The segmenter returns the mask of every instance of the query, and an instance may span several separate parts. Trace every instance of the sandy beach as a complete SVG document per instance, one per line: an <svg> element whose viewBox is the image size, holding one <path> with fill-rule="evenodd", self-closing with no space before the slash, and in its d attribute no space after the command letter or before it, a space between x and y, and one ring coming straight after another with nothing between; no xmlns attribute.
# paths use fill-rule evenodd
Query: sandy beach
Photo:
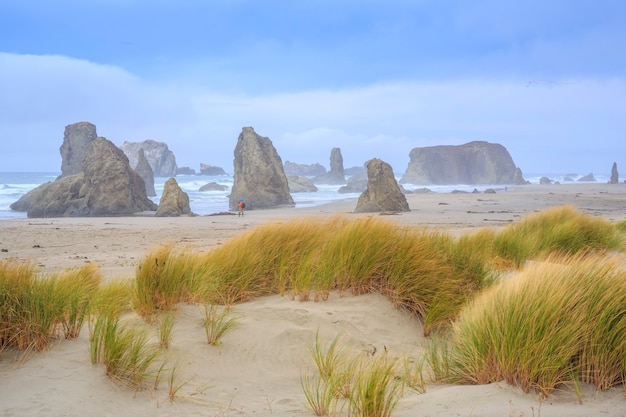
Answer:
<svg viewBox="0 0 626 417"><path fill-rule="evenodd" d="M326 302L301 302L279 296L266 297L234 306L233 311L240 323L216 346L207 345L201 326L201 307L182 304L177 311L173 342L168 354L180 359L184 384L177 399L169 401L166 386L138 392L107 379L101 366L91 365L88 348L88 330L84 330L77 340L55 342L47 351L35 355L25 362L16 362L11 352L0 352L0 416L136 416L304 416L309 415L300 382L302 374L313 369L306 345L315 338L317 330L323 339L331 340L337 335L357 352L387 351L391 356L414 358L424 342L420 323L408 313L394 309L384 297L374 294L355 296L333 294ZM406 195L411 211L406 213L352 214L357 200L343 201L321 206L250 211L242 218L232 214L170 218L156 218L147 216L96 218L14 219L0 220L0 258L32 262L45 274L96 262L106 279L132 279L137 265L150 249L171 242L200 251L210 251L239 233L270 222L285 222L299 218L343 216L358 217L381 216L404 227L425 227L443 231L457 236L486 227L500 228L519 220L528 214L561 205L572 205L583 212L615 221L626 219L626 184L514 185L493 194L456 193L446 194L427 193ZM626 416L626 402L623 386L598 393L592 386L583 386L583 405L579 404L575 394L566 388L545 399L503 383L481 386L427 385L425 393L405 391L394 416Z"/></svg>

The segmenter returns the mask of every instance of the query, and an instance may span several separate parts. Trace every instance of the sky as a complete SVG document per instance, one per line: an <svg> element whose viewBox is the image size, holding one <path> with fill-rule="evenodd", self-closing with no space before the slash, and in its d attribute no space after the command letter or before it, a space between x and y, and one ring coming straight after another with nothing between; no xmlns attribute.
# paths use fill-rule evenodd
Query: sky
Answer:
<svg viewBox="0 0 626 417"><path fill-rule="evenodd" d="M340 147L346 168L362 165L371 158L380 158L401 174L406 170L412 148L483 141L504 145L523 173L589 173L609 175L614 161L626 173L626 3L622 0L358 0L1 0L0 5L0 171L60 171L64 126L86 120L96 125L97 133L118 145L150 139L166 143L176 156L177 164L199 170L200 162L233 171L234 147L243 126L252 126L260 136L269 137L283 161L329 166L331 149Z"/></svg>

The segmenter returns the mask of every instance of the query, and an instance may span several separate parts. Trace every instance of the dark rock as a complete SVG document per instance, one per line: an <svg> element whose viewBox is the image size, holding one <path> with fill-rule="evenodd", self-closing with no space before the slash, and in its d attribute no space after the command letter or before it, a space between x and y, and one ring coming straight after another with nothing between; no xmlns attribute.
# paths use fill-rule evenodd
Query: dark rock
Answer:
<svg viewBox="0 0 626 417"><path fill-rule="evenodd" d="M345 174L343 166L343 159L340 148L334 148L331 150L330 163L330 170L327 174L320 176L314 178L314 183L319 184L346 184Z"/></svg>
<svg viewBox="0 0 626 417"><path fill-rule="evenodd" d="M545 185L552 184L553 182L551 179L545 176L542 176L539 181L539 184Z"/></svg>
<svg viewBox="0 0 626 417"><path fill-rule="evenodd" d="M410 152L410 161L400 183L422 184L510 184L513 180L516 168L511 156L504 146L483 141L476 141L459 146L443 145L439 146L415 148Z"/></svg>
<svg viewBox="0 0 626 417"><path fill-rule="evenodd" d="M284 171L287 176L303 176L310 177L321 176L326 175L327 171L326 168L318 163L312 164L299 164L288 161L284 162Z"/></svg>
<svg viewBox="0 0 626 417"><path fill-rule="evenodd" d="M496 194L496 190L492 188L488 188L486 189L485 189L484 193L487 194Z"/></svg>
<svg viewBox="0 0 626 417"><path fill-rule="evenodd" d="M269 138L258 135L252 127L244 127L238 138L234 153L234 183L229 199L229 210L237 210L237 203L242 199L246 201L246 209L249 210L269 208L283 206L294 206L295 204L289 192L289 187L281 159Z"/></svg>
<svg viewBox="0 0 626 417"><path fill-rule="evenodd" d="M200 165L200 174L203 175L208 176L212 176L227 175L223 168L202 163Z"/></svg>
<svg viewBox="0 0 626 417"><path fill-rule="evenodd" d="M137 166L135 167L135 171L139 174L144 181L146 189L147 196L152 197L157 195L155 190L154 183L154 177L151 166L145 156L144 150L140 148L139 153Z"/></svg>
<svg viewBox="0 0 626 417"><path fill-rule="evenodd" d="M568 175L567 175L562 179L566 182L573 182L574 180L573 178Z"/></svg>
<svg viewBox="0 0 626 417"><path fill-rule="evenodd" d="M88 122L80 122L68 125L65 128L63 143L60 148L60 153L62 158L61 171L61 177L77 174L83 172L82 163L89 146L97 137L96 126Z"/></svg>
<svg viewBox="0 0 626 417"><path fill-rule="evenodd" d="M379 159L371 159L367 164L368 183L367 188L360 196L354 213L375 212L401 212L410 211L407 201L404 195L401 191L396 180L391 166Z"/></svg>
<svg viewBox="0 0 626 417"><path fill-rule="evenodd" d="M139 149L144 149L145 155L153 171L154 177L172 177L176 175L177 169L176 160L174 155L168 148L167 143L159 142L152 140L147 140L142 142L126 142L120 147L129 159L131 166L137 166Z"/></svg>
<svg viewBox="0 0 626 417"><path fill-rule="evenodd" d="M614 162L611 170L610 184L618 184L619 182L619 176L616 162Z"/></svg>
<svg viewBox="0 0 626 417"><path fill-rule="evenodd" d="M590 173L578 179L579 182L594 182L596 181L593 175L593 173Z"/></svg>
<svg viewBox="0 0 626 417"><path fill-rule="evenodd" d="M195 170L193 168L187 167L178 167L176 171L176 175L197 175Z"/></svg>
<svg viewBox="0 0 626 417"><path fill-rule="evenodd" d="M205 184L199 188L199 191L203 192L210 191L225 191L229 188L226 186L222 185L215 182L210 182L206 184Z"/></svg>
<svg viewBox="0 0 626 417"><path fill-rule="evenodd" d="M190 207L189 197L179 186L175 178L169 178L164 185L164 190L155 214L156 217L177 217L183 215L192 215Z"/></svg>
<svg viewBox="0 0 626 417"><path fill-rule="evenodd" d="M144 180L130 166L124 153L111 142L101 137L91 142L83 161L83 172L60 178L58 180L41 185L25 195L10 207L14 210L27 212L27 217L85 217L129 215L144 211L154 211L158 207L147 197Z"/></svg>
<svg viewBox="0 0 626 417"><path fill-rule="evenodd" d="M317 192L318 188L315 185L312 180L305 176L287 175L289 187L291 193L308 192Z"/></svg>

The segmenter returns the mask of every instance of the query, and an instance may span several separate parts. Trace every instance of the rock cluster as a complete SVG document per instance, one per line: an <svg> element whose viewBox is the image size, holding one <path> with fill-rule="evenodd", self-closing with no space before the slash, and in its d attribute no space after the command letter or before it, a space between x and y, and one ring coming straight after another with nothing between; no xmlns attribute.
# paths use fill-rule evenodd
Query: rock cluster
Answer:
<svg viewBox="0 0 626 417"><path fill-rule="evenodd" d="M422 184L511 184L515 175L516 167L509 153L503 145L481 141L475 141L460 146L445 145L415 148L411 150L409 163L400 183Z"/></svg>
<svg viewBox="0 0 626 417"><path fill-rule="evenodd" d="M143 149L146 157L153 171L154 177L174 177L177 172L177 168L176 159L173 153L169 149L166 143L149 140L141 142L125 142L119 147L127 156L131 167L136 167L138 162L139 150Z"/></svg>
<svg viewBox="0 0 626 417"><path fill-rule="evenodd" d="M258 135L252 127L244 127L238 138L234 153L234 181L229 200L229 210L237 210L237 205L240 200L245 200L247 210L261 209L282 206L294 206L295 204L291 196L287 178L284 172L282 161L269 138Z"/></svg>
<svg viewBox="0 0 626 417"><path fill-rule="evenodd" d="M62 177L55 181L44 184L36 188L11 205L12 210L26 211L28 217L87 217L128 215L145 211L155 211L158 206L147 197L144 180L130 166L127 158L121 150L105 138L100 137L91 142L82 161L82 172Z"/></svg>
<svg viewBox="0 0 626 417"><path fill-rule="evenodd" d="M325 167L318 163L312 164L299 164L288 161L284 162L284 170L286 175L291 176L300 176L313 177L326 175L327 171Z"/></svg>
<svg viewBox="0 0 626 417"><path fill-rule="evenodd" d="M367 169L368 181L367 189L361 194L357 202L355 213L378 212L403 212L410 211L408 203L395 178L392 167L382 160L376 158L369 161L366 165Z"/></svg>
<svg viewBox="0 0 626 417"><path fill-rule="evenodd" d="M318 184L344 184L346 183L343 163L343 159L340 148L334 148L331 150L330 161L330 171L324 175L319 176L314 178L314 182Z"/></svg>

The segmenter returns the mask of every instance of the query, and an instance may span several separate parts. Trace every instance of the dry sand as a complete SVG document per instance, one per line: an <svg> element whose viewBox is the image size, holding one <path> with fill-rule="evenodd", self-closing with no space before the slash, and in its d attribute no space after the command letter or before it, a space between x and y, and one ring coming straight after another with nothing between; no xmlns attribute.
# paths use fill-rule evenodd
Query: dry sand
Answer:
<svg viewBox="0 0 626 417"><path fill-rule="evenodd" d="M312 372L311 359L305 345L313 341L318 330L322 339L329 341L340 333L342 343L365 356L374 350L396 357L414 357L423 343L420 324L404 312L396 310L381 296L371 294L357 297L333 295L327 302L301 302L277 295L234 306L233 312L239 319L239 326L226 335L219 346L208 346L201 325L201 307L184 305L177 310L173 344L168 355L181 360L181 380L186 381L175 401L168 401L166 381L156 390L134 391L108 379L102 367L90 364L86 328L77 340L56 342L47 351L35 355L24 363L16 362L8 351L0 354L0 416L131 416L142 415L165 416L311 416L306 407L300 380L302 373ZM136 265L149 250L160 244L174 242L202 251L211 250L241 232L269 222L283 222L298 218L343 215L352 217L381 216L377 214L352 214L356 200L308 208L287 208L247 212L244 218L231 215L171 218L141 217L36 219L0 220L0 259L12 258L33 262L45 273L96 262L107 279L132 279ZM568 203L587 213L616 221L626 219L626 184L573 184L569 185L529 185L497 190L497 194L416 194L407 196L412 212L384 216L405 226L440 229L455 235L470 233L482 227L502 227L533 212ZM534 393L526 394L504 383L479 386L428 385L425 395L406 391L394 416L626 416L626 401L623 387L597 393L592 386L583 386L583 405L579 404L573 392L568 389L542 400Z"/></svg>

